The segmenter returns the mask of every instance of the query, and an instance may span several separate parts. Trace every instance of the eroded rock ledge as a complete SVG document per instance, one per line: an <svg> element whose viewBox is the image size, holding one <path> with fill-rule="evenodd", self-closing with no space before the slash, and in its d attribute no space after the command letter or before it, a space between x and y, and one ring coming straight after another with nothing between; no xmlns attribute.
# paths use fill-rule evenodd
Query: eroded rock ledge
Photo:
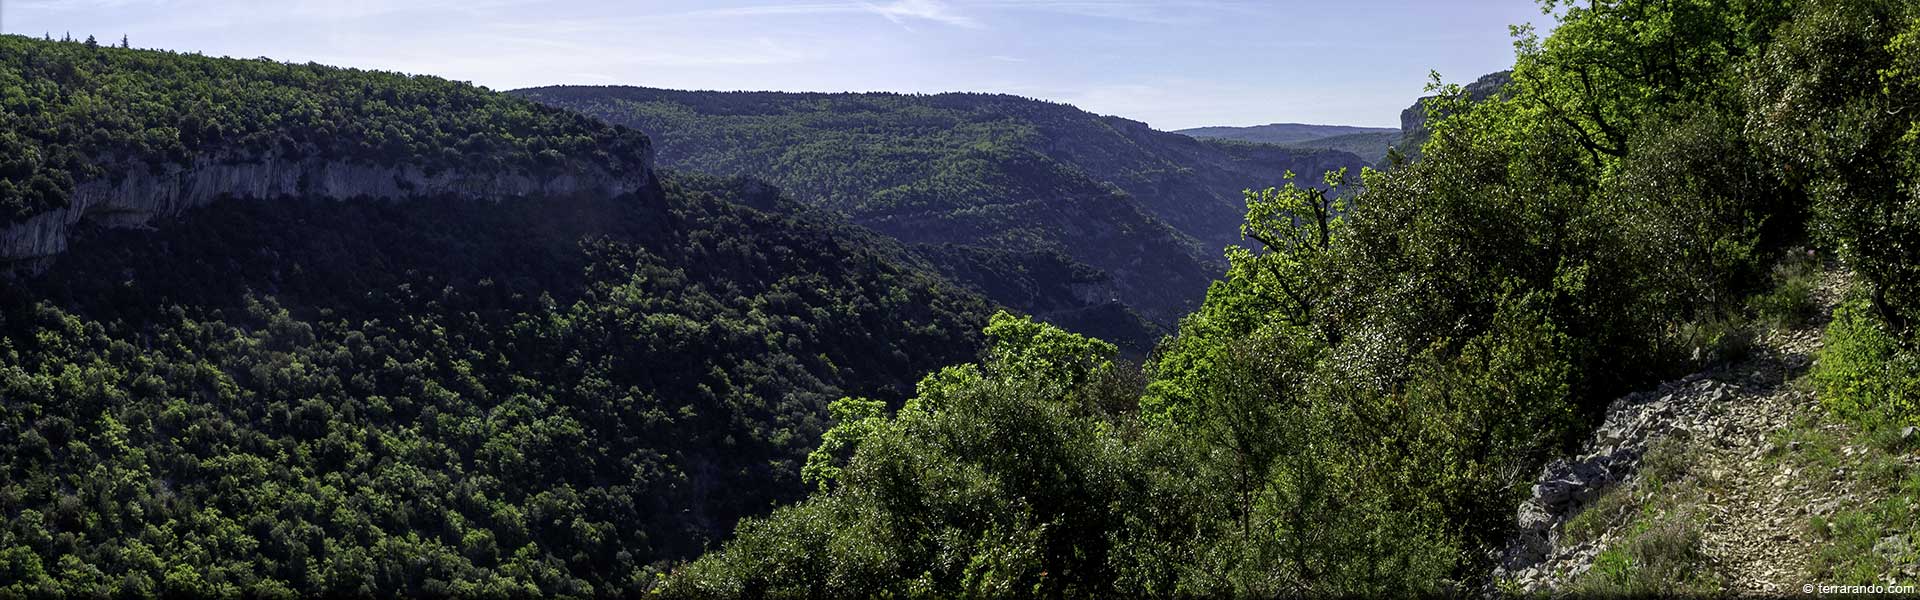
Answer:
<svg viewBox="0 0 1920 600"><path fill-rule="evenodd" d="M431 174L419 166L362 164L317 158L287 159L276 157L246 160L202 157L189 165L174 165L157 170L139 166L125 170L115 177L76 184L67 207L37 215L19 223L0 227L0 271L38 272L55 256L67 250L71 231L82 226L143 227L151 221L223 199L268 199L299 196L334 199L367 198L392 200L451 196L482 201L534 196L626 195L649 189L653 180L651 160L640 160L636 168L616 174L601 167L578 164L563 165L542 174L440 170Z"/></svg>

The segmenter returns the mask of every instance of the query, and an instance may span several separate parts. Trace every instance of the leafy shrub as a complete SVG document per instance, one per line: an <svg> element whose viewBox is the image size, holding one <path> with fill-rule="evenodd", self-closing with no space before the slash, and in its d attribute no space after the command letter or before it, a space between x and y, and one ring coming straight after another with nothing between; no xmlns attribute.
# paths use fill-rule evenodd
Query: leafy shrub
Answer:
<svg viewBox="0 0 1920 600"><path fill-rule="evenodd" d="M1807 256L1782 262L1775 267L1772 274L1772 287L1750 298L1747 305L1760 321L1778 329L1789 329L1806 325L1819 315L1819 306L1814 294L1819 282L1820 271L1817 259Z"/></svg>
<svg viewBox="0 0 1920 600"><path fill-rule="evenodd" d="M1825 333L1824 346L1813 373L1817 393L1824 404L1843 417L1870 428L1904 423L1920 425L1920 355L1900 343L1864 298L1854 298L1839 307Z"/></svg>
<svg viewBox="0 0 1920 600"><path fill-rule="evenodd" d="M1752 321L1738 314L1727 314L1719 317L1683 323L1679 326L1676 340L1681 347L1690 349L1693 363L1699 367L1715 364L1737 362L1748 358L1758 343L1758 333Z"/></svg>
<svg viewBox="0 0 1920 600"><path fill-rule="evenodd" d="M1629 532L1624 544L1607 550L1596 556L1591 570L1576 580L1572 589L1576 594L1584 596L1628 597L1701 594L1719 591L1719 578L1709 569L1703 567L1709 563L1701 545L1701 529L1683 515L1670 513L1642 523Z"/></svg>

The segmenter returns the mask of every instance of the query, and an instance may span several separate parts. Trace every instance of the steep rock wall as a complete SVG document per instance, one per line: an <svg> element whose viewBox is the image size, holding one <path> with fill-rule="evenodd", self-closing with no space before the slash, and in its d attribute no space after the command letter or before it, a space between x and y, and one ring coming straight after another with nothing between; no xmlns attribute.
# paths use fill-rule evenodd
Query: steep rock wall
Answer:
<svg viewBox="0 0 1920 600"><path fill-rule="evenodd" d="M448 196L479 200L494 200L532 196L623 195L651 190L655 184L651 157L641 159L638 168L615 174L597 166L567 165L545 174L443 170L430 174L417 166L360 164L315 158L291 159L271 157L253 160L201 158L188 165L173 165L157 171L140 165L110 178L76 184L68 207L36 215L20 223L0 227L0 270L38 270L51 258L67 250L71 231L84 226L135 227L222 199L268 199L294 196L336 199L369 198L393 200Z"/></svg>

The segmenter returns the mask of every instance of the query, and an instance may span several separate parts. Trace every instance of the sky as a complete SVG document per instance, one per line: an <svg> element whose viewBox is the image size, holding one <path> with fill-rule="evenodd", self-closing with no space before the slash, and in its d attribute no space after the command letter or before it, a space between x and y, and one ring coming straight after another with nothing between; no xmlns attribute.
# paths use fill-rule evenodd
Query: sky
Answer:
<svg viewBox="0 0 1920 600"><path fill-rule="evenodd" d="M1511 24L1551 24L1531 0L624 0L0 0L0 33L93 36L108 44L127 36L131 46L436 75L502 90L554 84L631 85L680 89L816 91L999 92L1066 102L1090 111L1141 120L1159 129L1286 122L1397 127L1399 113L1423 93L1430 70L1460 84L1512 65Z"/></svg>

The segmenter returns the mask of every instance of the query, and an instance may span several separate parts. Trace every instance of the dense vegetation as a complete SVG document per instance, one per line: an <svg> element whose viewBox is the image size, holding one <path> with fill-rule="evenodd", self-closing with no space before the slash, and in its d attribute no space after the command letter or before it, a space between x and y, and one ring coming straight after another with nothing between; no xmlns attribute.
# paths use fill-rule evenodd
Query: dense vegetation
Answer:
<svg viewBox="0 0 1920 600"><path fill-rule="evenodd" d="M85 229L43 275L0 280L0 596L465 595L599 595L642 590L661 561L692 556L730 531L735 520L801 496L800 468L821 437L830 400L852 394L898 403L925 372L977 356L989 304L940 278L895 242L805 207L756 182L682 174L632 196L475 201L461 198L232 200L198 208L138 230ZM217 113L250 113L229 130L269 140L290 136L329 159L354 160L384 126L485 131L533 144L581 139L566 157L645 168L639 155L594 158L599 149L646 152L645 137L581 117L438 80L5 38L7 72L78 60L121 99L192 92L218 94ZM70 101L52 123L96 123L149 118L164 128L178 105L129 116L124 105L80 99L89 89L34 78L27 87L51 86ZM171 147L177 161L289 151L242 135ZM354 130L319 131L265 98L287 98L354 124ZM541 157L514 151L500 169L541 169ZM479 108L440 113L447 101ZM147 131L124 123L114 135Z"/></svg>
<svg viewBox="0 0 1920 600"><path fill-rule="evenodd" d="M1207 161L1155 163L1003 113L1024 109L1077 120L1068 108L998 97L675 93L625 88L526 91L616 119L656 119L667 150L801 184L802 199L928 239L913 249L797 206L761 183L683 174L638 197L469 202L231 202L198 210L150 231L99 231L42 277L0 288L0 592L27 594L595 595L652 590L670 597L951 597L1403 595L1478 588L1541 461L1567 450L1617 394L1728 357L1750 313L1787 314L1772 281L1785 256L1835 255L1855 272L1858 290L1834 321L1813 381L1835 413L1872 429L1920 422L1920 105L1920 4L1912 0L1546 0L1561 22L1548 38L1519 29L1515 68L1497 89L1440 86L1425 108L1421 152L1361 173L1307 169L1241 196L1225 273L1142 367L1125 364L1116 345L990 308L928 272L1124 329L1128 311L1079 297L1124 276L1075 253L1074 236L1093 232L1143 260L1187 260L1177 223L1137 190L1288 152L1268 144L1167 142L1130 122L1087 117L1137 145ZM705 550L707 555L660 571L651 564Z"/></svg>
<svg viewBox="0 0 1920 600"><path fill-rule="evenodd" d="M999 317L986 359L928 376L915 399L892 416L847 400L814 463L825 483L808 501L744 523L734 541L674 574L665 591L685 597L1374 595L1436 592L1482 584L1529 478L1545 458L1566 449L1618 393L1711 363L1736 350L1750 311L1775 312L1770 272L1804 243L1839 256L1859 274L1860 298L1834 323L1817 377L1825 399L1844 415L1914 423L1920 344L1910 324L1920 316L1912 210L1920 203L1920 5L1908 0L1546 1L1561 23L1546 39L1519 29L1515 70L1497 93L1446 85L1428 102L1421 158L1363 176L1363 191L1289 186L1248 193L1243 233L1258 246L1229 252L1231 269L1137 378L1106 362L1111 348L1040 325Z"/></svg>
<svg viewBox="0 0 1920 600"><path fill-rule="evenodd" d="M0 320L0 513L0 577L13 593L138 594L597 594L640 589L651 562L694 554L734 523L800 493L799 469L821 433L827 401L850 394L898 401L921 372L974 355L984 302L894 263L898 250L844 226L759 212L728 200L744 186L718 180L670 181L663 208L616 200L385 203L369 201L234 202L196 210L154 232L102 231L39 280L6 288Z"/></svg>
<svg viewBox="0 0 1920 600"><path fill-rule="evenodd" d="M996 264L1017 265L1035 253L1060 254L1108 275L1112 293L1090 297L1097 306L1115 298L1157 323L1169 326L1195 307L1208 282L1219 275L1218 251L1239 241L1240 192L1276 181L1288 168L1308 173L1363 164L1350 154L1276 149L1256 156L1237 155L1180 135L1155 131L1141 123L1087 113L1066 105L1002 95L819 94L688 92L626 87L552 87L513 92L530 99L591 114L647 132L657 141L663 166L763 178L791 191L797 198L845 212L855 221L909 243L947 243L1005 255ZM994 295L995 300L1081 331L1088 330L1015 296ZM960 270L936 259L935 265L951 276Z"/></svg>
<svg viewBox="0 0 1920 600"><path fill-rule="evenodd" d="M1755 80L1748 90L1757 109L1749 121L1790 178L1812 191L1815 234L1850 263L1859 279L1855 297L1839 312L1827 333L1828 349L1819 364L1815 377L1824 401L1842 415L1872 428L1920 425L1920 291L1920 157L1920 3L1888 1L1815 4L1781 31L1779 43L1754 67Z"/></svg>
<svg viewBox="0 0 1920 600"><path fill-rule="evenodd" d="M546 172L592 165L617 174L634 166L628 158L647 151L645 136L615 132L579 115L550 109L444 79L257 60L235 60L107 47L92 43L52 43L16 36L0 36L0 225L14 223L41 212L66 206L75 185L130 169L245 157L278 156L292 160L315 155L349 162L416 166L430 171L455 167L479 171Z"/></svg>

